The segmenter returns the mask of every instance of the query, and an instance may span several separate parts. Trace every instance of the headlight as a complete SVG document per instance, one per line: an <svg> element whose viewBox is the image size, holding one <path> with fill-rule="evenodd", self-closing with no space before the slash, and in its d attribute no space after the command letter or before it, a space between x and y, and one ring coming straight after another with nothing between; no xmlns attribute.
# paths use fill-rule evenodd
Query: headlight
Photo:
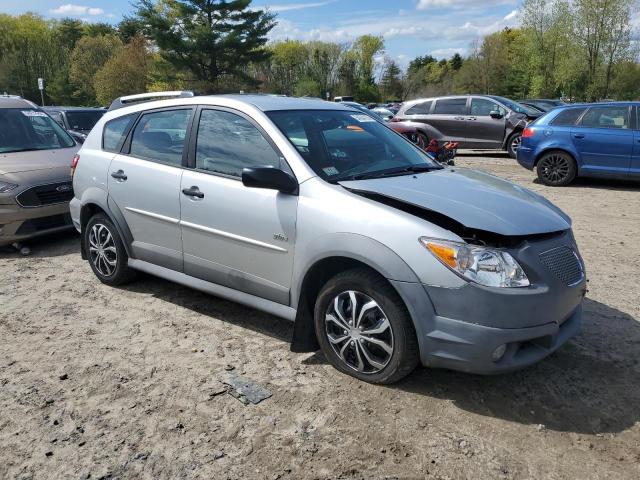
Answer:
<svg viewBox="0 0 640 480"><path fill-rule="evenodd" d="M0 181L0 193L6 193L18 187L18 186L19 185L6 182Z"/></svg>
<svg viewBox="0 0 640 480"><path fill-rule="evenodd" d="M496 249L462 243L433 239L422 236L419 240L422 245L442 263L457 274L468 280L485 286L496 287L525 287L531 284L522 268L509 253Z"/></svg>

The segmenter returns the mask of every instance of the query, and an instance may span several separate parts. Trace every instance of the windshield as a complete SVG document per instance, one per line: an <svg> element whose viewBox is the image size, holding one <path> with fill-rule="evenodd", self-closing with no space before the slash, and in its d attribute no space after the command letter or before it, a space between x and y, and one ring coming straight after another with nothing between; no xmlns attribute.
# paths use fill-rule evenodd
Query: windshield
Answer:
<svg viewBox="0 0 640 480"><path fill-rule="evenodd" d="M490 97L502 103L510 109L515 112L524 114L529 115L536 115L540 112L537 112L532 109L506 98L497 96Z"/></svg>
<svg viewBox="0 0 640 480"><path fill-rule="evenodd" d="M96 110L94 111L67 111L66 114L70 129L75 130L83 130L90 131L99 119L104 115L105 111Z"/></svg>
<svg viewBox="0 0 640 480"><path fill-rule="evenodd" d="M0 153L35 150L67 148L74 146L75 142L55 121L44 112L34 109L0 109Z"/></svg>
<svg viewBox="0 0 640 480"><path fill-rule="evenodd" d="M322 178L333 183L342 180L379 176L442 168L417 147L370 116L353 111L318 110L320 111L280 111L266 112L269 117L285 135L312 169Z"/></svg>

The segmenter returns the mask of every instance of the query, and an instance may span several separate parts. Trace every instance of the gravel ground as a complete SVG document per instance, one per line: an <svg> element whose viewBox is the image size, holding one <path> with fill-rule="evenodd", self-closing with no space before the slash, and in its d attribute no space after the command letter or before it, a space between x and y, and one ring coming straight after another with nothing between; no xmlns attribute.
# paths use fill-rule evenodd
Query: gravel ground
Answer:
<svg viewBox="0 0 640 480"><path fill-rule="evenodd" d="M31 257L0 253L0 478L26 479L89 478L208 479L461 478L640 479L640 241L640 183L581 181L569 188L553 189L534 183L534 175L503 156L486 157L469 153L457 159L457 165L482 169L517 182L550 198L573 217L576 236L587 265L590 282L582 333L554 355L534 367L512 374L489 378L439 370L420 369L398 385L382 387L359 382L332 369L319 354L294 354L289 351L291 324L273 317L148 276L120 289L101 285L80 257L77 236L65 235L33 243ZM233 372L251 379L274 394L260 404L247 406L222 391L220 381Z"/></svg>

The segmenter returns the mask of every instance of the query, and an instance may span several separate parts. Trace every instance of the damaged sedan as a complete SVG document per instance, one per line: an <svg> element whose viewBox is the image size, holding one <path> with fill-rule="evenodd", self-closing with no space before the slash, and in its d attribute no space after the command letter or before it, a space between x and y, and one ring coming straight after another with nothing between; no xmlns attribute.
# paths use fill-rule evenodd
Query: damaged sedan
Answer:
<svg viewBox="0 0 640 480"><path fill-rule="evenodd" d="M418 364L484 374L504 372L528 366L551 354L579 331L586 284L585 267L572 233L570 218L546 199L526 189L481 172L439 165L415 145L370 117L343 106L320 101L255 95L192 96L169 91L165 100L160 93L119 98L91 132L74 162L74 193L70 208L75 226L82 234L82 254L100 281L114 286L131 280L139 270L295 321L291 349L300 352L321 349L328 361L340 371L371 383L392 383L408 375Z"/></svg>

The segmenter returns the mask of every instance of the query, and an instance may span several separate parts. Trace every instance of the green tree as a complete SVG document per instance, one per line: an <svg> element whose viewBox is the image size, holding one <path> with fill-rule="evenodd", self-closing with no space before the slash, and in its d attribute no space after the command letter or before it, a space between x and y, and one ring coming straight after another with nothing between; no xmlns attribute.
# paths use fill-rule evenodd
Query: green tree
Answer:
<svg viewBox="0 0 640 480"><path fill-rule="evenodd" d="M393 61L388 59L385 63L384 72L380 84L380 88L383 100L394 100L402 97L402 92L401 71L397 64Z"/></svg>
<svg viewBox="0 0 640 480"><path fill-rule="evenodd" d="M90 105L96 103L96 94L94 86L94 79L96 74L116 51L122 47L122 43L116 35L111 34L107 35L100 35L95 37L89 36L82 37L77 43L70 57L70 63L69 78L75 89L74 95L84 103Z"/></svg>
<svg viewBox="0 0 640 480"><path fill-rule="evenodd" d="M128 43L135 37L139 35L144 35L144 31L145 27L144 22L140 18L125 15L122 19L117 26L117 33L120 38L124 44Z"/></svg>
<svg viewBox="0 0 640 480"><path fill-rule="evenodd" d="M459 71L463 64L463 60L462 56L458 53L456 53L450 58L449 63L451 67L454 71Z"/></svg>
<svg viewBox="0 0 640 480"><path fill-rule="evenodd" d="M307 62L309 58L309 53L306 44L297 40L288 40L272 44L269 48L270 52L270 80L275 92L288 95L293 95L296 85L306 72Z"/></svg>
<svg viewBox="0 0 640 480"><path fill-rule="evenodd" d="M364 35L357 38L353 44L351 50L356 61L356 77L361 84L365 84L374 85L374 75L375 57L384 51L384 42L382 37L368 35Z"/></svg>
<svg viewBox="0 0 640 480"><path fill-rule="evenodd" d="M220 90L224 77L235 79L254 85L259 83L247 74L246 64L264 61L270 53L263 47L267 41L267 35L275 24L273 15L258 9L250 8L251 0L234 0L230 1L216 0L168 0L156 2L152 0L142 0L138 5L138 16L145 22L148 33L160 50L163 57L180 69L188 69L207 92L216 92Z"/></svg>
<svg viewBox="0 0 640 480"><path fill-rule="evenodd" d="M128 44L116 50L99 71L95 74L94 86L98 103L102 105L108 105L117 97L124 95L145 92L147 83L150 61L150 55L147 50L146 39L139 35L132 38Z"/></svg>

